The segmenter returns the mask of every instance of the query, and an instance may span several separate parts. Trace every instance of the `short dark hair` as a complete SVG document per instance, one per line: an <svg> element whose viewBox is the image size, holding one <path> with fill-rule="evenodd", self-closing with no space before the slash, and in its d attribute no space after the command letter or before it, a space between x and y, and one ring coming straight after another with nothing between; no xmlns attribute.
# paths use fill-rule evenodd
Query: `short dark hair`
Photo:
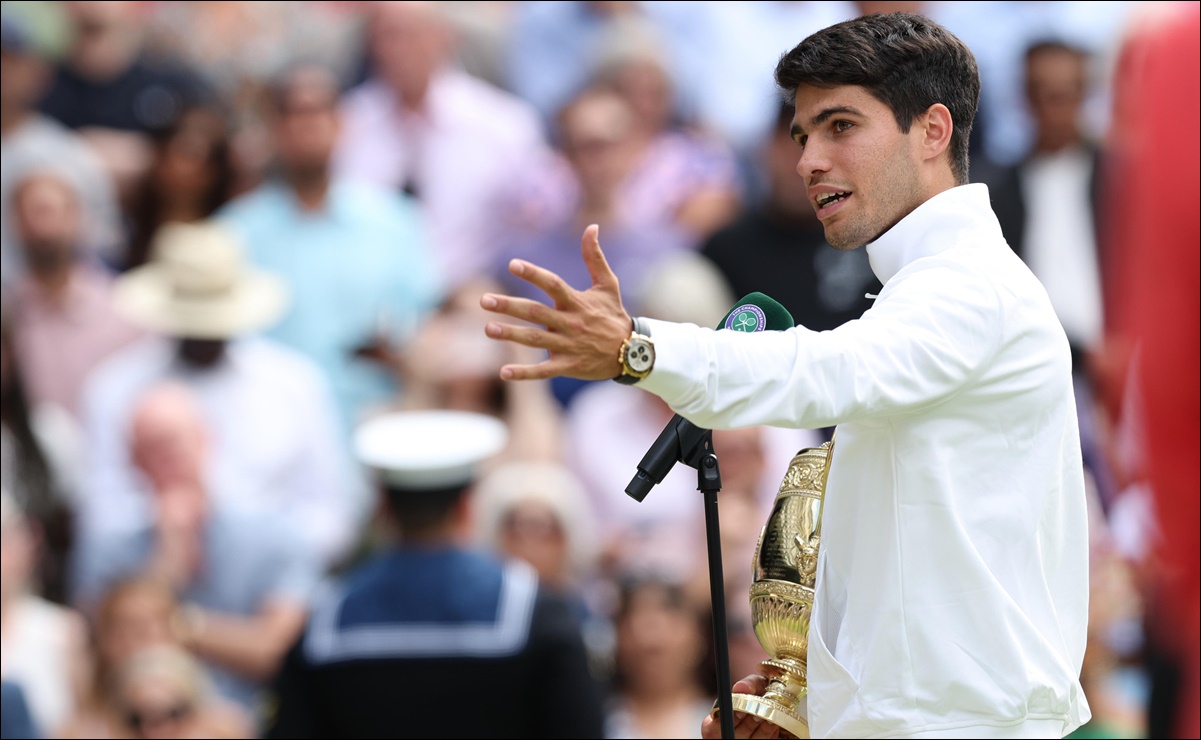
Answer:
<svg viewBox="0 0 1201 740"><path fill-rule="evenodd" d="M934 104L942 103L950 110L953 126L949 149L953 173L959 185L969 182L969 136L979 103L980 81L976 60L966 45L943 27L920 15L908 13L892 13L863 16L828 27L809 36L780 59L775 71L776 83L793 98L801 85L829 88L842 85L859 85L891 109L902 132L907 133L914 120Z"/></svg>
<svg viewBox="0 0 1201 740"><path fill-rule="evenodd" d="M467 493L467 486L457 486L431 490L414 491L384 484L383 488L386 500L394 520L403 538L418 536L438 528L452 517L454 508Z"/></svg>

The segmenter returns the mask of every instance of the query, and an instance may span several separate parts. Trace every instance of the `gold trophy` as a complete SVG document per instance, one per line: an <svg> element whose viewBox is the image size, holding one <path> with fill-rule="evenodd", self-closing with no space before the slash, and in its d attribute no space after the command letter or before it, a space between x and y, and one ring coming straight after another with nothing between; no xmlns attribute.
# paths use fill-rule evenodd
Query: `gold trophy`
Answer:
<svg viewBox="0 0 1201 740"><path fill-rule="evenodd" d="M808 637L815 593L814 588L820 543L821 518L833 444L832 440L816 448L803 449L794 456L777 494L771 514L760 535L753 562L753 580L750 592L753 627L758 640L770 658L759 665L770 682L764 695L733 694L732 706L735 711L754 715L774 724L799 738L810 738L807 721L796 710L807 691L807 667Z"/></svg>

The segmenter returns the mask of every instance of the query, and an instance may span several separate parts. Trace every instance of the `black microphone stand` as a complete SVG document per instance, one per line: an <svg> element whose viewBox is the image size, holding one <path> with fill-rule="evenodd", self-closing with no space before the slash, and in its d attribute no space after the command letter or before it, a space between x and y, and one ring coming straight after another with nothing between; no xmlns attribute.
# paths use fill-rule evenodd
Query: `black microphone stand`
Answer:
<svg viewBox="0 0 1201 740"><path fill-rule="evenodd" d="M689 424L668 425L661 436L674 435L676 443L674 447L676 460L698 470L698 488L704 497L709 576L713 619L713 633L717 679L719 720L723 740L734 740L734 727L728 647L728 635L720 536L717 495L721 488L720 472L717 457L712 444L712 431ZM645 473L644 465L650 466L652 462L644 459L637 475L625 491L639 502L643 500L656 480ZM667 469L659 465L652 468L662 476ZM664 449L657 444L653 449Z"/></svg>

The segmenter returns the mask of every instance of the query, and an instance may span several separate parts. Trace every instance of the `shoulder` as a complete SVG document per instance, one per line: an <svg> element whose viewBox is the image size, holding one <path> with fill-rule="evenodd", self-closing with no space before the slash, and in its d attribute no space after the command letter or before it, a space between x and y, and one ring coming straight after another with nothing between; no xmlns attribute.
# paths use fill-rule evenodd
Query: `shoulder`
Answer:
<svg viewBox="0 0 1201 740"><path fill-rule="evenodd" d="M492 136L516 141L542 139L542 124L535 108L524 100L482 79L458 70L451 70L439 79L443 94L461 118L470 111L488 110L488 126L478 129Z"/></svg>

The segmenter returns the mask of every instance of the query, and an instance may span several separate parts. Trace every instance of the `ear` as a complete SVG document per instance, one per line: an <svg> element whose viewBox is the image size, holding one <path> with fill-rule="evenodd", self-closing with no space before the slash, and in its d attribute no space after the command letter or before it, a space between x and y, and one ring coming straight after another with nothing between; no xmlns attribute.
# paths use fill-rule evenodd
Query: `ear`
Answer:
<svg viewBox="0 0 1201 740"><path fill-rule="evenodd" d="M944 104L936 103L929 108L919 119L921 139L920 143L923 159L928 161L939 158L948 150L954 125L949 109Z"/></svg>

